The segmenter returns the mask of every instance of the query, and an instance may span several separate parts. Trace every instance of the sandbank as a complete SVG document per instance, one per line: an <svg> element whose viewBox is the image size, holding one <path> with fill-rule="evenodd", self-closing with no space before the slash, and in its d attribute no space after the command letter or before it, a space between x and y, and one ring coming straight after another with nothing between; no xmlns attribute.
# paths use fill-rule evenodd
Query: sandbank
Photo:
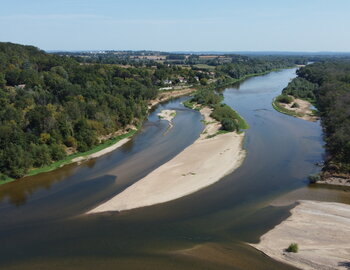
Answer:
<svg viewBox="0 0 350 270"><path fill-rule="evenodd" d="M120 211L143 207L166 202L188 195L206 187L218 181L241 165L245 156L245 150L242 149L244 134L231 133L227 133L208 138L208 133L199 138L192 144L175 157L152 172L111 199L88 212L89 214L110 211ZM209 118L210 109L207 108L201 111L206 120L210 120L204 131L217 132L218 123ZM213 124L216 128L211 127Z"/></svg>
<svg viewBox="0 0 350 270"><path fill-rule="evenodd" d="M279 261L290 264L298 268L310 270L349 269L350 265L350 205L330 202L306 201L299 201L299 204L291 210L291 216L273 229L262 236L259 244L251 244L253 246L267 255ZM299 251L295 253L286 252L285 249L292 243L297 243L299 247Z"/></svg>

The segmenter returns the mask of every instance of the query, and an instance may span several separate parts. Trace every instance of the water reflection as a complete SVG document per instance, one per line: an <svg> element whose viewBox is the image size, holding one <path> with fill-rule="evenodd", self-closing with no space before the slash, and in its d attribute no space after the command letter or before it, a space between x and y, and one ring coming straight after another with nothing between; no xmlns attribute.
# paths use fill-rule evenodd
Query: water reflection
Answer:
<svg viewBox="0 0 350 270"><path fill-rule="evenodd" d="M43 189L48 190L54 185L59 182L69 178L75 171L75 167L69 165L63 170L58 170L54 172L50 172L41 174L36 176L31 176L16 180L7 184L0 186L0 203L6 200L10 203L18 207L25 204L28 196L39 190Z"/></svg>
<svg viewBox="0 0 350 270"><path fill-rule="evenodd" d="M298 199L310 199L349 202L349 191L307 184L307 175L320 170L315 164L321 160L324 153L321 128L318 123L311 123L277 113L271 108L271 101L295 75L295 70L286 70L248 79L237 87L228 88L223 93L225 102L242 114L251 127L246 133L245 146L248 152L247 157L241 167L215 184L183 198L163 204L119 213L107 213L96 215L80 215L95 205L110 198L171 158L196 139L202 128L199 113L186 110L176 101L172 101L157 108L137 136L120 150L95 160L91 168L86 166L72 167L74 173L68 175L65 181L55 182L48 190L28 192L27 204L13 209L8 207L0 208L0 240L0 265L5 269L95 269L103 265L103 269L253 269L266 270L295 269L270 259L246 244L246 242L257 242L260 236L287 217L288 211ZM178 113L174 121L174 127L163 137L168 124L159 120L156 113L163 108L177 108Z"/></svg>

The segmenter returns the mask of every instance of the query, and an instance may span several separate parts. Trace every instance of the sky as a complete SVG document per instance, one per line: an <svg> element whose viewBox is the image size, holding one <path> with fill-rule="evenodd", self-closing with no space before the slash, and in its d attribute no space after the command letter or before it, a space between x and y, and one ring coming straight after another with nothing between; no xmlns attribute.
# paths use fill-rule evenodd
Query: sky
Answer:
<svg viewBox="0 0 350 270"><path fill-rule="evenodd" d="M350 52L350 0L161 0L24 0L0 0L0 41L33 45L45 50L149 50L174 51L319 51Z"/></svg>

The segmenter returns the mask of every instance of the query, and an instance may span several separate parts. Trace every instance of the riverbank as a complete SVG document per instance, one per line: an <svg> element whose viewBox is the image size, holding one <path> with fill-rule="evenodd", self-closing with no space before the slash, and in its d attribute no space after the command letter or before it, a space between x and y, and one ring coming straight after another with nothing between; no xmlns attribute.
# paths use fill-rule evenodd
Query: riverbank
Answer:
<svg viewBox="0 0 350 270"><path fill-rule="evenodd" d="M316 122L320 118L316 115L315 110L311 109L312 105L309 101L295 98L293 98L293 101L289 103L285 103L279 102L278 103L277 98L274 98L272 104L273 108L277 111L281 113L302 119L308 121L312 122Z"/></svg>
<svg viewBox="0 0 350 270"><path fill-rule="evenodd" d="M148 105L148 109L150 109L159 104L160 103L167 101L174 98L180 97L186 95L188 95L196 91L198 89L194 88L186 88L181 90L167 91L163 91L158 94L157 98L154 99L149 101Z"/></svg>
<svg viewBox="0 0 350 270"><path fill-rule="evenodd" d="M303 269L317 270L340 269L349 269L350 263L350 205L338 203L311 201L300 201L298 205L291 210L291 216L273 229L262 236L260 243L251 245L274 259L294 266ZM297 243L299 249L297 253L285 251L291 243Z"/></svg>
<svg viewBox="0 0 350 270"><path fill-rule="evenodd" d="M339 186L346 186L350 187L350 176L348 175L339 176L331 175L329 177L327 173L325 173L321 175L319 180L316 180L315 183L320 184L330 185Z"/></svg>
<svg viewBox="0 0 350 270"><path fill-rule="evenodd" d="M245 158L245 150L242 149L243 144L244 134L231 133L218 134L221 125L216 121L210 117L211 109L206 107L200 111L204 118L206 126L201 135L195 142L172 159L155 170L111 199L88 212L88 214L110 211L121 211L133 209L171 201L195 192L208 186L216 182L239 167Z"/></svg>
<svg viewBox="0 0 350 270"><path fill-rule="evenodd" d="M109 139L102 143L95 146L91 149L85 152L79 152L69 155L63 159L40 168L35 168L29 171L28 174L23 177L38 175L38 174L52 171L62 167L69 164L73 163L86 161L90 159L96 158L113 151L120 147L129 141L133 135L137 132L139 128L126 131L122 134ZM187 89L172 91L167 91L166 93L162 93L155 99L150 101L149 108L150 109L155 106L162 102L164 102L174 98L189 94L197 90L193 88L187 88ZM0 181L0 185L2 185L17 180L13 178L7 177Z"/></svg>

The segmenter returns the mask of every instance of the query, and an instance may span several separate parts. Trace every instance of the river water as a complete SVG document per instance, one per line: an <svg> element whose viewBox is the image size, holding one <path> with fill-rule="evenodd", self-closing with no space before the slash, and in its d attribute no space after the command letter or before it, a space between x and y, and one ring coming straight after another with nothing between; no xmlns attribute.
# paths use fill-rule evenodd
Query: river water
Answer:
<svg viewBox="0 0 350 270"><path fill-rule="evenodd" d="M307 176L320 170L314 164L323 160L324 150L320 125L280 114L272 109L271 102L295 75L295 69L287 69L262 76L254 77L223 91L224 102L236 109L249 123L250 129L246 131L245 147L248 154L242 166L234 172L215 184L191 195L168 203L119 213L108 213L88 216L83 213L118 193L170 159L196 140L203 128L200 113L184 108L181 103L186 97L173 100L160 105L149 117L138 134L128 143L112 153L79 165L69 165L55 171L24 179L0 186L0 269L222 269L295 269L268 258L247 244L258 242L260 236L289 216L290 209L298 199L312 199L350 203L349 191L308 184ZM158 119L157 114L162 109L177 109L173 128L169 130L167 122Z"/></svg>

